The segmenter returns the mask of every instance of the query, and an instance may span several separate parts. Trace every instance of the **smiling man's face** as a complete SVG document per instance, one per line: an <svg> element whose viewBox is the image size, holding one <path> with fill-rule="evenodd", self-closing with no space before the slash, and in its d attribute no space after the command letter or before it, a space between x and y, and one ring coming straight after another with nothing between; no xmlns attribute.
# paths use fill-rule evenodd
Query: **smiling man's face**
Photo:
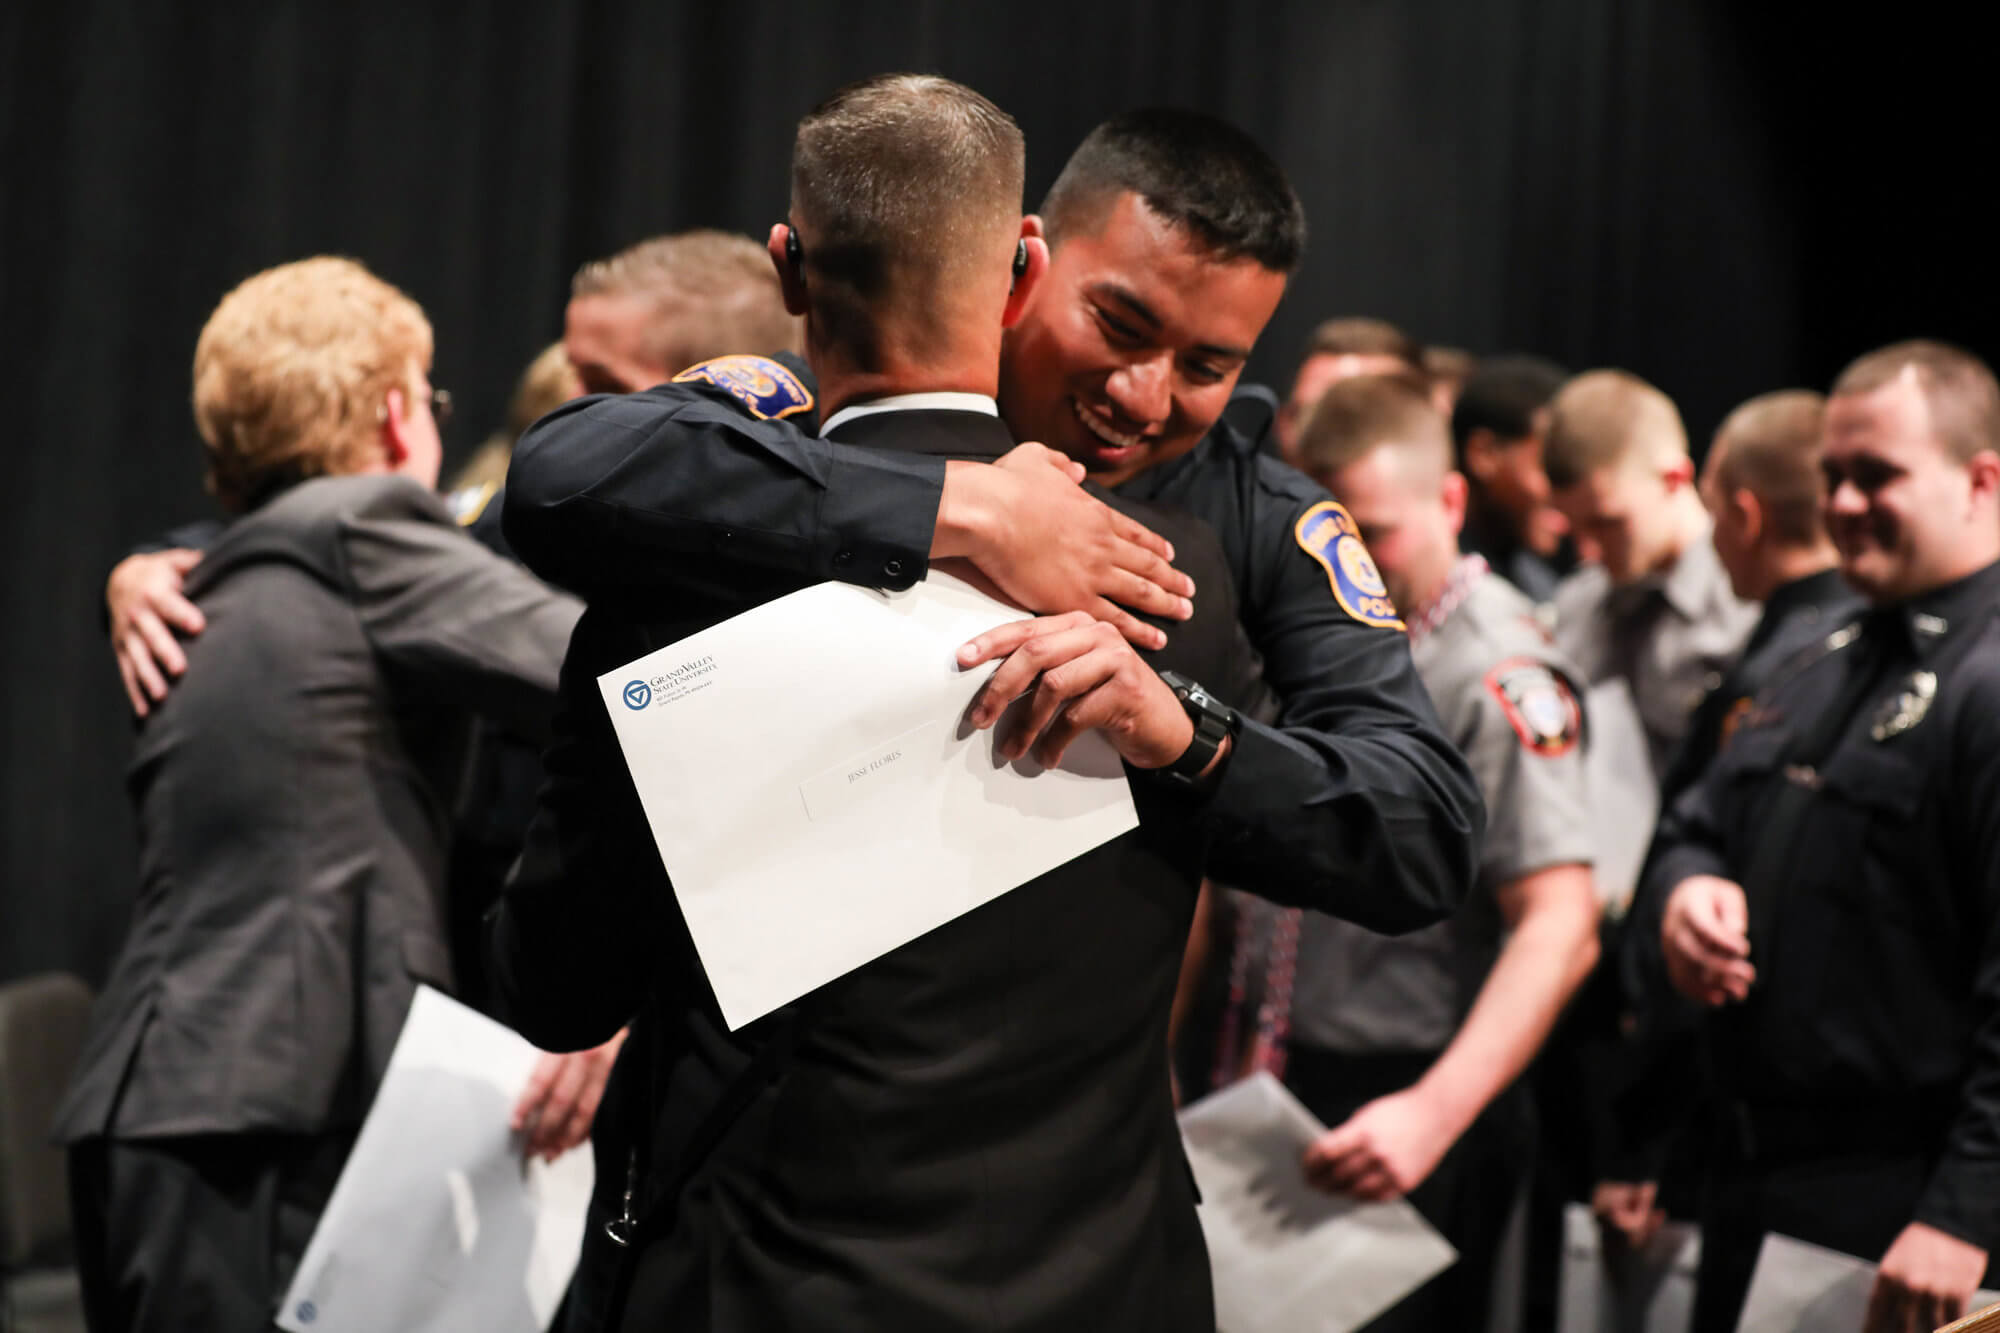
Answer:
<svg viewBox="0 0 2000 1333"><path fill-rule="evenodd" d="M1203 252L1188 233L1154 213L1136 193L1118 198L1094 232L1065 234L1053 252L1049 270L1002 349L1000 408L1017 439L1041 442L1082 462L1094 480L1112 486L1193 449L1223 411L1251 349L1284 293L1287 276L1249 258L1218 260Z"/></svg>

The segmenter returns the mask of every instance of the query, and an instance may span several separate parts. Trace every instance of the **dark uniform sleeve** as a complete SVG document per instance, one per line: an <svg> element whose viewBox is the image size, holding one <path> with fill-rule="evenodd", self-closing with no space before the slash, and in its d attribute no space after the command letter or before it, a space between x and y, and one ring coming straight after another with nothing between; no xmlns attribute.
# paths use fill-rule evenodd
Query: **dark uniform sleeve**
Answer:
<svg viewBox="0 0 2000 1333"><path fill-rule="evenodd" d="M1964 832L1956 852L1971 948L1976 950L1970 1000L1970 1068L1944 1148L1914 1218L1988 1250L2000 1249L2000 671L1988 668L1965 676L1972 697L1961 702L1963 724L1952 750L1948 799L1956 803L1951 826Z"/></svg>
<svg viewBox="0 0 2000 1333"><path fill-rule="evenodd" d="M1275 726L1245 721L1212 805L1217 834L1210 870L1217 877L1279 902L1318 910L1384 933L1402 933L1442 920L1457 908L1472 884L1486 813L1469 765L1448 740L1414 668L1406 634L1389 606L1346 513L1299 475L1265 459L1252 461L1285 477L1280 485L1254 487L1243 534L1252 547L1242 606L1243 620L1282 708Z"/></svg>
<svg viewBox="0 0 2000 1333"><path fill-rule="evenodd" d="M757 403L708 381L682 379L634 395L580 399L536 423L517 446L503 497L506 539L536 573L593 601L631 589L660 586L659 570L633 567L658 561L756 567L892 590L907 588L925 576L943 486L944 460L829 443L781 416L754 414L777 403Z"/></svg>
<svg viewBox="0 0 2000 1333"><path fill-rule="evenodd" d="M1673 1003L1666 976L1660 937L1666 903L1676 885L1697 874L1736 878L1724 854L1722 808L1729 766L1727 758L1715 763L1662 813L1643 875L1627 912L1620 934L1620 963L1625 989L1642 1008L1655 1009Z"/></svg>
<svg viewBox="0 0 2000 1333"><path fill-rule="evenodd" d="M488 921L488 961L499 1014L536 1046L555 1051L588 1049L610 1038L639 1011L657 969L681 954L672 942L685 934L678 913L669 909L672 891L595 682L600 671L658 647L598 611L584 613L562 669L561 699L553 743L544 755L545 782L520 856Z"/></svg>

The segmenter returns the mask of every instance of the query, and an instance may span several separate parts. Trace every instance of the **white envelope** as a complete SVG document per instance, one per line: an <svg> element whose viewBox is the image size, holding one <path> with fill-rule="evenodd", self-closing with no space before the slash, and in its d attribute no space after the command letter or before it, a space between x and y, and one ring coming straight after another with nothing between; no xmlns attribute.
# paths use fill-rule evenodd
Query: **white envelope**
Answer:
<svg viewBox="0 0 2000 1333"><path fill-rule="evenodd" d="M1026 614L938 571L899 594L829 583L792 593L598 677L603 697L661 856L720 1007L733 1030L1138 826L1123 767L1108 743L1091 733L1070 747L1059 770L998 761L993 730L974 732L963 715L993 666L962 672L954 654L967 639Z"/></svg>
<svg viewBox="0 0 2000 1333"><path fill-rule="evenodd" d="M1770 1232L1765 1236L1738 1326L1738 1333L1857 1333L1862 1327L1877 1268L1875 1263L1814 1244ZM1969 1301L1968 1312L1976 1312L2000 1302L2000 1292L1981 1290Z"/></svg>
<svg viewBox="0 0 2000 1333"><path fill-rule="evenodd" d="M573 1149L552 1163L526 1162L508 1118L540 1052L512 1031L428 987L420 987L362 1129L289 1287L275 1322L293 1333L450 1333L542 1333L562 1298L578 1260L594 1172L588 1145Z"/></svg>
<svg viewBox="0 0 2000 1333"><path fill-rule="evenodd" d="M1604 1246L1599 1226L1588 1204L1572 1203L1564 1209L1564 1246L1556 1333L1686 1333L1692 1313L1701 1246L1699 1228L1687 1222L1667 1222L1640 1251Z"/></svg>
<svg viewBox="0 0 2000 1333"><path fill-rule="evenodd" d="M1456 1252L1407 1202L1365 1203L1324 1194L1305 1183L1303 1152L1325 1129L1271 1074L1259 1072L1185 1107L1178 1116L1188 1156L1202 1199L1199 1211L1211 1262L1219 1333L1350 1333L1397 1303L1458 1259Z"/></svg>

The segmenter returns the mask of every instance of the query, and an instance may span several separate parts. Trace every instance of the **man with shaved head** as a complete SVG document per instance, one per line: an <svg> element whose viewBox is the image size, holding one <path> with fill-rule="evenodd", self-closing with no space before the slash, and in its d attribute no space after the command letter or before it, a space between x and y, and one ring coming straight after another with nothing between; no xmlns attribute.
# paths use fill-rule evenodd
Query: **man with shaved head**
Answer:
<svg viewBox="0 0 2000 1333"><path fill-rule="evenodd" d="M1763 612L1738 661L1700 707L1664 783L1662 801L1666 804L1705 770L1755 696L1796 652L1832 629L1857 608L1858 600L1839 575L1837 551L1827 533L1822 511L1826 491L1820 468L1825 397L1809 390L1784 390L1756 397L1734 410L1715 434L1698 487L1713 521L1712 542L1735 595L1743 601L1763 604Z"/></svg>
<svg viewBox="0 0 2000 1333"><path fill-rule="evenodd" d="M1454 470L1448 425L1423 394L1396 378L1366 377L1339 381L1322 395L1298 440L1306 472L1344 499L1395 603L1405 611L1416 666L1455 744L1468 756L1487 802L1490 820L1473 893L1452 920L1408 936L1388 938L1318 913L1305 913L1296 930L1271 935L1298 940L1295 958L1270 960L1294 972L1264 991L1293 997L1285 1080L1330 1128L1305 1156L1308 1178L1322 1189L1372 1200L1405 1195L1459 1250L1459 1263L1368 1327L1374 1332L1481 1326L1491 1305L1494 1254L1533 1155L1533 1119L1517 1081L1598 955L1597 916L1582 755L1584 722L1575 672L1549 642L1526 597L1457 544L1466 509L1467 480Z"/></svg>
<svg viewBox="0 0 2000 1333"><path fill-rule="evenodd" d="M1713 543L1737 595L1765 609L1741 656L1698 708L1662 785L1663 808L1699 779L1729 740L1762 691L1780 679L1788 663L1853 616L1861 602L1842 579L1822 511L1826 488L1820 470L1824 396L1807 390L1784 390L1760 396L1736 408L1717 431L1705 463L1699 488L1714 521ZM1699 1058L1677 1006L1660 1004L1663 995L1641 995L1643 976L1661 977L1659 944L1662 903L1657 896L1635 899L1620 943L1627 986L1646 1019L1633 1092L1622 1093L1617 1142L1593 1196L1598 1212L1635 1244L1643 1244L1656 1222L1655 1200L1675 1211L1689 1199L1690 1164L1671 1152L1681 1127L1692 1120L1688 1074Z"/></svg>
<svg viewBox="0 0 2000 1333"><path fill-rule="evenodd" d="M1944 344L1912 341L1862 356L1840 376L1827 403L1821 438L1825 520L1844 575L1869 608L1784 664L1742 717L1726 750L1665 816L1644 892L1666 902L1659 934L1665 980L1708 1011L1705 1024L1728 1133L1718 1136L1705 1197L1695 1333L1733 1329L1763 1235L1776 1232L1880 1261L1865 1333L1934 1328L1961 1315L2000 1239L2000 386L1978 358Z"/></svg>
<svg viewBox="0 0 2000 1333"><path fill-rule="evenodd" d="M1571 379L1554 398L1544 459L1554 499L1579 542L1597 552L1598 561L1565 581L1556 596L1556 637L1593 686L1615 678L1626 681L1645 729L1653 775L1662 776L1694 710L1738 654L1755 621L1756 609L1735 595L1709 541L1710 520L1698 492L1681 416L1659 389L1622 370L1595 370Z"/></svg>

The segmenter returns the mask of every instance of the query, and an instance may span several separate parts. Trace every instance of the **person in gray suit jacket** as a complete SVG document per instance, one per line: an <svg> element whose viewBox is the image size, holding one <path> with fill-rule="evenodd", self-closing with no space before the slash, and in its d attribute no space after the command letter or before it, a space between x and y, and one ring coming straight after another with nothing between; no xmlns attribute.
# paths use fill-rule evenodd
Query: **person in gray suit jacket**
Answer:
<svg viewBox="0 0 2000 1333"><path fill-rule="evenodd" d="M350 260L316 257L256 274L223 298L196 346L194 402L214 493L237 517L192 574L187 585L208 626L187 648L191 670L140 725L128 781L140 833L140 877L133 926L94 1016L93 1029L55 1128L70 1151L78 1259L93 1330L265 1329L345 1159L419 982L451 987L442 901L449 801L470 713L477 710L533 735L549 730L561 660L581 607L465 536L433 493L441 459L428 322L412 300Z"/></svg>

